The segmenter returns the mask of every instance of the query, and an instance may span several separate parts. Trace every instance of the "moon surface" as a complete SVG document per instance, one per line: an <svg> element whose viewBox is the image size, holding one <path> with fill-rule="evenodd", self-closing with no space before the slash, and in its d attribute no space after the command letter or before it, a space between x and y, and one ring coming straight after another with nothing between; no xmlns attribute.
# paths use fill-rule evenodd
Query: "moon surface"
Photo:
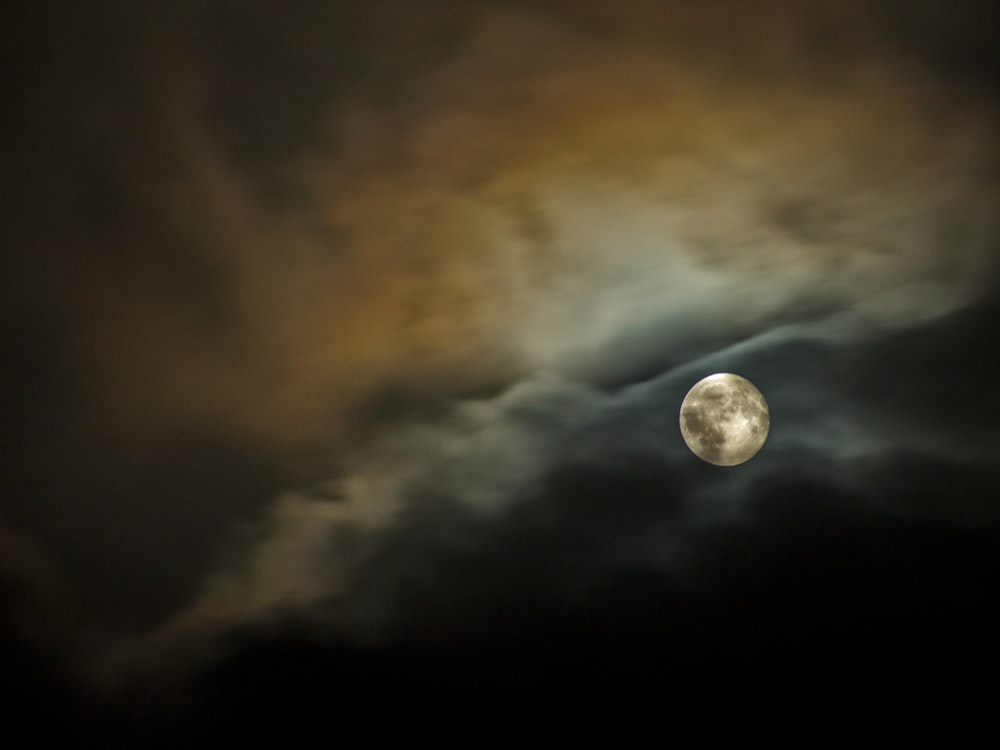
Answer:
<svg viewBox="0 0 1000 750"><path fill-rule="evenodd" d="M680 411L680 428L684 441L693 453L708 463L721 466L734 466L748 461L758 453L767 439L770 425L769 408L764 396L756 386L744 377L731 373L717 373L701 379L691 388L683 400Z"/></svg>

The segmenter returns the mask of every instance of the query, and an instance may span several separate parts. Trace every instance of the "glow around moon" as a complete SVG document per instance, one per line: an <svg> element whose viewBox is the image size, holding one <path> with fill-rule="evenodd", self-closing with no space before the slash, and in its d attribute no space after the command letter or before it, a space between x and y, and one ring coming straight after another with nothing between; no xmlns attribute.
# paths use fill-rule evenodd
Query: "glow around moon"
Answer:
<svg viewBox="0 0 1000 750"><path fill-rule="evenodd" d="M767 439L770 425L769 408L763 395L755 385L741 376L730 373L716 373L697 382L686 395L680 408L680 428L684 440L693 453L706 462L721 466L734 466L748 461L758 453Z"/></svg>

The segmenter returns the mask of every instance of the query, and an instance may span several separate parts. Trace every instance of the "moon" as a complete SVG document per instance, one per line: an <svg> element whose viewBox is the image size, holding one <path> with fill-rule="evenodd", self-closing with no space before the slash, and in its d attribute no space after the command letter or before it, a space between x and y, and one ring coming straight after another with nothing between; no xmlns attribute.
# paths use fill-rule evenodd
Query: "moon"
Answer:
<svg viewBox="0 0 1000 750"><path fill-rule="evenodd" d="M761 391L745 377L731 373L717 373L701 379L689 390L681 405L679 418L681 433L686 444L695 455L709 463L720 466L732 466L744 463L752 458L760 451L768 436L770 424L769 407Z"/></svg>

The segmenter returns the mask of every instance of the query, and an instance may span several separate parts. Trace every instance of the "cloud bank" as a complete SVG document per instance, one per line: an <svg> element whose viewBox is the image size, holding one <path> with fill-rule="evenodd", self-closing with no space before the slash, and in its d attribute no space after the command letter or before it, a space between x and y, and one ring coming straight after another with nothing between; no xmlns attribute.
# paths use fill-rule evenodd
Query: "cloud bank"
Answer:
<svg viewBox="0 0 1000 750"><path fill-rule="evenodd" d="M799 506L850 529L871 513L887 536L914 519L952 529L992 524L996 430L982 416L996 398L954 399L990 375L974 332L995 323L1000 156L995 103L982 77L956 73L977 34L961 12L941 18L921 3L902 32L888 5L848 3L842 18L820 3L724 3L696 10L685 3L430 3L418 14L403 3L307 4L294 11L264 1L234 16L224 3L117 15L101 28L106 56L58 28L45 39L68 56L35 62L51 96L44 103L26 87L18 101L52 129L21 128L30 155L13 166L32 201L7 225L20 252L3 261L11 310L37 321L36 335L10 324L26 365L7 388L17 402L19 483L3 513L58 549L68 568L85 570L103 605L145 635L110 648L127 667L164 665L178 649L217 653L214 639L294 615L356 643L379 644L536 627L546 618L595 617L620 577L640 572L696 588L704 583L729 549L781 548L796 532L821 534ZM739 372L760 386L772 408L772 432L763 452L740 472L717 472L692 462L676 427L680 398L696 379L718 369ZM98 648L104 671L119 663Z"/></svg>

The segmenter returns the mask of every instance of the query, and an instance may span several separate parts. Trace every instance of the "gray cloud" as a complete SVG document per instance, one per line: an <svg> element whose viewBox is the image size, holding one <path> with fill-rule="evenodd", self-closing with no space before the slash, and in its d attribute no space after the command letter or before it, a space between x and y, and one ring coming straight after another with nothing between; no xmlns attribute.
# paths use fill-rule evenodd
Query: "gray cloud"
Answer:
<svg viewBox="0 0 1000 750"><path fill-rule="evenodd" d="M851 518L871 514L899 524L934 523L950 529L994 523L999 509L989 499L997 490L988 468L996 462L996 429L982 423L983 435L964 434L936 419L908 420L885 405L883 394L857 388L872 377L930 400L941 384L915 371L892 372L893 354L879 354L884 347L910 349L905 333L888 333L873 340L829 342L805 325L800 331L760 336L644 381L608 392L556 377L519 383L495 398L458 402L438 419L398 423L343 462L338 477L311 490L282 494L252 542L210 580L192 604L146 640L128 644L126 654L175 653L179 644L205 643L232 627L288 617L318 618L322 629L362 643L379 644L399 638L474 638L494 628L541 627L537 620L584 604L595 589L637 569L686 580L720 549L717 534L757 528L797 493L804 508L813 507L818 492ZM762 453L737 471L702 465L683 445L676 420L683 393L702 374L719 370L743 372L763 389L771 407L772 431ZM959 315L921 332L908 356L933 361L940 343L971 325ZM958 367L976 362L976 348L960 347ZM971 411L961 422L976 430L979 416ZM528 608L520 614L494 608L508 606ZM973 320L993 320L986 309Z"/></svg>
<svg viewBox="0 0 1000 750"><path fill-rule="evenodd" d="M101 44L54 29L37 73L47 96L20 91L25 119L14 173L22 185L2 275L21 369L7 377L16 419L9 516L58 549L106 619L152 630L147 640L114 644L122 660L200 640L292 611L359 640L390 639L409 629L434 631L436 609L460 623L464 606L484 617L521 583L531 596L565 603L630 566L681 578L710 532L746 534L794 494L950 523L991 517L981 495L997 437L980 412L996 407L991 395L954 399L989 376L967 332L995 320L981 309L997 271L997 115L986 65L962 75L979 25L920 2L903 30L889 3L847 3L844 17L810 3L723 3L696 10L686 3L434 3L415 14L405 3L277 5L265 2L238 12L216 3L77 19ZM717 473L692 463L677 431L676 409L687 386L716 369L739 371L761 386L773 410L771 436L762 454L740 472ZM924 458L936 477L973 474L966 502L921 495L905 475Z"/></svg>

